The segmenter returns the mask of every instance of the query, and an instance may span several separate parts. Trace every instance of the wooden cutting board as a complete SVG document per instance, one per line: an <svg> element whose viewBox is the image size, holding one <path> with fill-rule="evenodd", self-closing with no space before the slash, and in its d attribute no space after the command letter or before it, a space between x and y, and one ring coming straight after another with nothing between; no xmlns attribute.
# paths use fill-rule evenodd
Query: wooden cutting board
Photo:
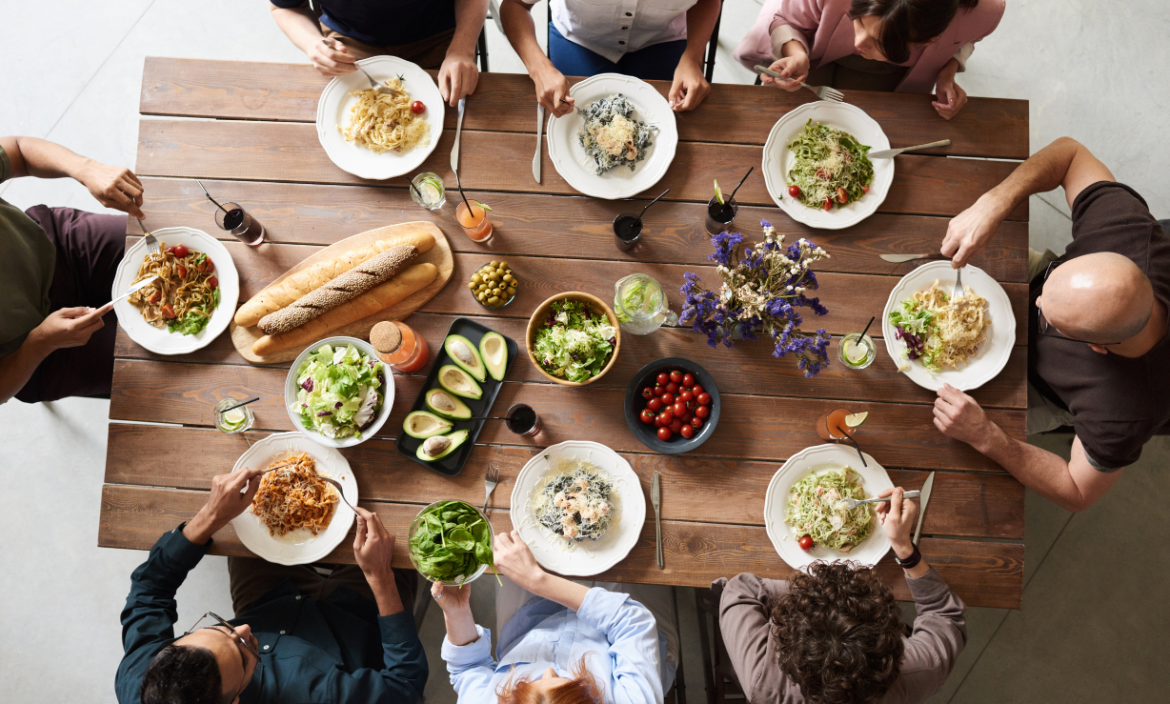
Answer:
<svg viewBox="0 0 1170 704"><path fill-rule="evenodd" d="M379 240L414 232L425 231L434 235L435 247L414 260L411 265L428 262L437 266L438 274L431 284L396 304L363 319L330 332L327 336L348 336L367 339L369 332L378 322L404 319L424 305L446 285L453 273L453 256L449 243L440 228L432 222L416 221L371 230L345 239L319 251L271 282L269 286L279 283L289 276L325 259L336 257L349 250L370 245ZM290 361L296 358L305 347L294 347L264 357L252 353L252 346L264 333L256 326L244 328L236 325L233 320L230 326L231 340L237 351L248 361L258 364L268 364Z"/></svg>

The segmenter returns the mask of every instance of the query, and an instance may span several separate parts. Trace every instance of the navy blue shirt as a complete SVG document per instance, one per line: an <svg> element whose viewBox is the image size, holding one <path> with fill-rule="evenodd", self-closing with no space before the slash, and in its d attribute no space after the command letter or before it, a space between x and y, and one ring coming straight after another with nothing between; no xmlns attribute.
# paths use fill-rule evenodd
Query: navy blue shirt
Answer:
<svg viewBox="0 0 1170 704"><path fill-rule="evenodd" d="M348 589L339 588L324 601L299 594L291 581L286 581L230 621L234 625L247 623L258 640L261 663L241 697L241 703L320 702L413 704L420 699L429 674L425 655L409 610L392 616L379 616L376 605ZM125 655L116 674L115 690L120 704L138 704L142 678L152 658L176 638L174 624L177 619L176 591L210 546L193 544L181 533L181 526L159 538L146 561L133 572L131 590L121 617Z"/></svg>
<svg viewBox="0 0 1170 704"><path fill-rule="evenodd" d="M341 34L371 45L392 46L414 43L456 28L454 0L316 0L315 6L322 10L321 23ZM284 8L295 8L307 5L306 0L270 0L273 5Z"/></svg>

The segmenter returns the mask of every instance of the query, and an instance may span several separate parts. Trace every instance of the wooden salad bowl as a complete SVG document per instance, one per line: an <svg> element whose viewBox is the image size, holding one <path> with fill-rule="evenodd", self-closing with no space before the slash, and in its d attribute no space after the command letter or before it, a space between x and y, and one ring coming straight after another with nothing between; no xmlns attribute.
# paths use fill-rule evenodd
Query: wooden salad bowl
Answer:
<svg viewBox="0 0 1170 704"><path fill-rule="evenodd" d="M544 377L557 384L568 386L584 386L592 383L605 376L614 365L621 348L621 332L618 319L612 310L604 301L588 293L574 291L555 295L547 299L536 308L528 322L526 337L526 348L531 362ZM534 354L534 344L537 333L547 319L552 302L570 300L583 302L589 305L594 313L604 312L610 323L615 329L616 344L610 359L601 372L584 382L576 382L554 376L546 372L538 362Z"/></svg>

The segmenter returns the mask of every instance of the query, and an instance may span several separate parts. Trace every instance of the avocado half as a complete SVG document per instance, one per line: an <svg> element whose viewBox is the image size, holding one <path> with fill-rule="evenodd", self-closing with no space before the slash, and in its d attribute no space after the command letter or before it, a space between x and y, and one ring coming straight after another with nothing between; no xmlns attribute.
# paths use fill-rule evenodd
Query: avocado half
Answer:
<svg viewBox="0 0 1170 704"><path fill-rule="evenodd" d="M447 337L444 343L445 350L454 363L480 382L485 381L486 377L484 363L475 346L464 336L453 334Z"/></svg>
<svg viewBox="0 0 1170 704"><path fill-rule="evenodd" d="M416 457L423 461L436 461L450 454L465 442L469 434L469 430L463 429L450 434L433 436L423 441L416 452ZM428 451L428 444L442 447L432 454Z"/></svg>
<svg viewBox="0 0 1170 704"><path fill-rule="evenodd" d="M407 415L403 424L403 429L406 434L415 438L424 439L447 432L453 427L453 423L433 413L425 411L416 411Z"/></svg>
<svg viewBox="0 0 1170 704"><path fill-rule="evenodd" d="M443 389L454 395L472 399L480 399L483 394L482 389L476 381L470 374L461 368L454 365L443 365L437 375L437 380Z"/></svg>
<svg viewBox="0 0 1170 704"><path fill-rule="evenodd" d="M488 332L481 339L479 346L480 355L485 367L492 378L498 381L502 381L505 375L508 359L507 339L497 332Z"/></svg>
<svg viewBox="0 0 1170 704"><path fill-rule="evenodd" d="M430 410L441 417L459 420L471 417L472 413L470 409L463 401L442 389L430 389L425 396L425 403Z"/></svg>

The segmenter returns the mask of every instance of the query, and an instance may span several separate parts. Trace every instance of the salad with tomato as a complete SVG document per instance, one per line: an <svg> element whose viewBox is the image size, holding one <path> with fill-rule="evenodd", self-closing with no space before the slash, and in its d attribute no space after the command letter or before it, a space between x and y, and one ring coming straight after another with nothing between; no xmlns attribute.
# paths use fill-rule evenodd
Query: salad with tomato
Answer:
<svg viewBox="0 0 1170 704"><path fill-rule="evenodd" d="M157 277L152 283L130 295L127 301L138 309L148 323L159 328L167 327L168 332L194 336L205 328L222 299L214 262L205 253L189 249L184 243L170 246L160 243L158 251L147 254L134 280L135 283L152 276Z"/></svg>

